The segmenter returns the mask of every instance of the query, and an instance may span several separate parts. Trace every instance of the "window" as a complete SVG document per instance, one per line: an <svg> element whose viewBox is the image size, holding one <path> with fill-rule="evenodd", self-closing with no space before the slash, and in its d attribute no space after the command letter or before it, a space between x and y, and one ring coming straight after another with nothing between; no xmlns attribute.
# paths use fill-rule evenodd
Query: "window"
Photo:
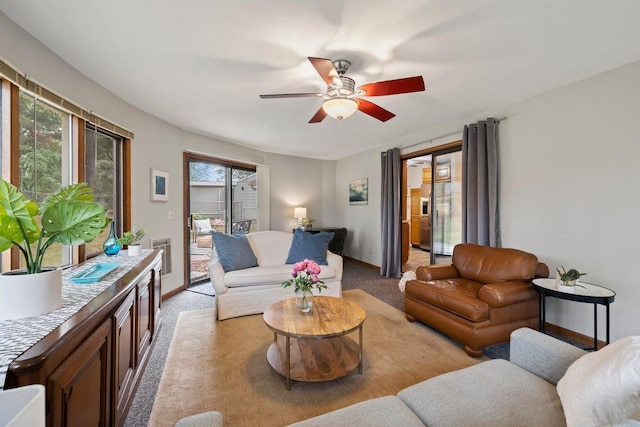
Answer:
<svg viewBox="0 0 640 427"><path fill-rule="evenodd" d="M21 92L19 103L20 134L19 143L19 174L20 188L27 198L34 201L40 205L48 195L71 183L72 165L71 153L72 149L71 138L71 124L70 115L54 108L37 99L31 95ZM48 266L58 266L71 263L72 259L72 252L70 247L59 245L54 245L46 252L43 265ZM24 267L22 256L20 267Z"/></svg>
<svg viewBox="0 0 640 427"><path fill-rule="evenodd" d="M4 122L6 117L3 110L3 105L4 97L3 93L4 89L4 81L0 78L0 142L2 141L3 129ZM0 144L0 178L4 178L4 174L3 165L4 161L3 156L2 144ZM3 252L0 252L0 272L5 270L4 266L6 258L4 257Z"/></svg>
<svg viewBox="0 0 640 427"><path fill-rule="evenodd" d="M85 180L93 190L95 201L104 207L107 211L107 216L116 222L116 234L121 235L123 231L122 192L122 156L123 138L112 134L88 124L85 129ZM106 239L110 229L104 229L101 235L85 246L85 252L88 257L100 254L102 250L102 244Z"/></svg>
<svg viewBox="0 0 640 427"><path fill-rule="evenodd" d="M130 163L130 146L133 133L90 112L33 81L26 79L24 74L0 60L0 149L0 170L3 179L14 184L30 199L39 204L49 195L70 184L87 181L94 191L95 200L103 205L115 222L119 234L130 226L130 172L127 168ZM109 232L105 231L103 236L99 236L89 244L78 247L70 247L54 244L45 254L44 266L58 266L81 262L92 256L102 254L102 244ZM23 267L24 261L15 247L0 254L0 272Z"/></svg>

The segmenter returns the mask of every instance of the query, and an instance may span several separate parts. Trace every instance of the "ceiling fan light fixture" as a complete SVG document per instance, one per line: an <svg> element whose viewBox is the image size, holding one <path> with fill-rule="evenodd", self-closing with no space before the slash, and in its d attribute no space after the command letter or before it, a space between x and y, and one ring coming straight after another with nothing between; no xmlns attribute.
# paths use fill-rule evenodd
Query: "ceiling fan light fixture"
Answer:
<svg viewBox="0 0 640 427"><path fill-rule="evenodd" d="M332 98L325 101L322 106L323 110L330 116L339 120L341 120L350 116L356 111L358 110L358 103L355 99L340 97L335 97L337 98Z"/></svg>

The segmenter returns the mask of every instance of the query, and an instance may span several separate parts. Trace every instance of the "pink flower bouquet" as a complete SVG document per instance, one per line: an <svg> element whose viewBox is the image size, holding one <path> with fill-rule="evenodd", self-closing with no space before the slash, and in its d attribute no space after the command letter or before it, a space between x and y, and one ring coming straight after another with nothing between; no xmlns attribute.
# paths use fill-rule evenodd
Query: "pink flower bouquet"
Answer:
<svg viewBox="0 0 640 427"><path fill-rule="evenodd" d="M282 283L283 288L293 285L295 285L295 291L311 292L315 286L319 292L328 287L318 278L322 268L314 261L306 259L304 260L293 264L292 274L292 278Z"/></svg>

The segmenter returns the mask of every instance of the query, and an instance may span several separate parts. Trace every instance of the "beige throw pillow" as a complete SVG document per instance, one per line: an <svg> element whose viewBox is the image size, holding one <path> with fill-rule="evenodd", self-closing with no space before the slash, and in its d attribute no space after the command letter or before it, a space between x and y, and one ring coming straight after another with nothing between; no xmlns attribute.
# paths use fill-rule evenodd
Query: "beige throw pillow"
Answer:
<svg viewBox="0 0 640 427"><path fill-rule="evenodd" d="M579 426L584 427L593 426L614 425L636 417L640 406L640 336L630 336L618 340L598 351L586 354L572 364L557 385L557 391L563 407L568 427Z"/></svg>

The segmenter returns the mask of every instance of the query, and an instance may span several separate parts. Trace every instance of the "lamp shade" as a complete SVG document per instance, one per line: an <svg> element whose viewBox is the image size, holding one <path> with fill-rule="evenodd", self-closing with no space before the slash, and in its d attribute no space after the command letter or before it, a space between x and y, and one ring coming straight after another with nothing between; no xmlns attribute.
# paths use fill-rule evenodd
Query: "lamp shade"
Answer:
<svg viewBox="0 0 640 427"><path fill-rule="evenodd" d="M335 98L331 98L327 100L323 103L322 107L327 114L334 118L340 120L347 117L351 115L357 110L359 105L358 102L353 99L340 97Z"/></svg>
<svg viewBox="0 0 640 427"><path fill-rule="evenodd" d="M294 213L293 217L296 218L306 218L306 208L302 207L295 207L294 209Z"/></svg>

